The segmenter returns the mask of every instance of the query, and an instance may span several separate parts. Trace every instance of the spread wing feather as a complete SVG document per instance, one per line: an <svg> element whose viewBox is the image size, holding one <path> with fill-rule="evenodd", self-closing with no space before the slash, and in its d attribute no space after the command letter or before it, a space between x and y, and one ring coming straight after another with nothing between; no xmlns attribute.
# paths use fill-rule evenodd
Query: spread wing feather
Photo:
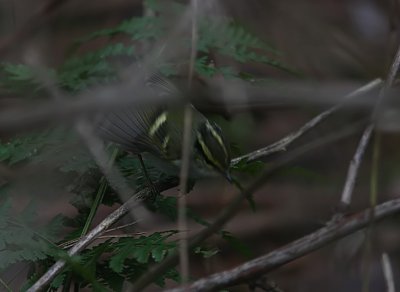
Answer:
<svg viewBox="0 0 400 292"><path fill-rule="evenodd" d="M167 134L165 125L155 132L153 136L149 136L149 131L156 119L162 112L166 110L164 106L157 107L153 106L136 106L133 108L110 112L101 117L97 126L97 133L102 139L119 144L126 150L133 153L148 152L157 152L158 155L163 150L161 145ZM171 96L179 94L179 90L169 81L159 74L153 74L148 80L146 84L154 90L154 94L161 96Z"/></svg>
<svg viewBox="0 0 400 292"><path fill-rule="evenodd" d="M154 149L154 142L148 136L148 132L151 126L152 117L150 117L154 111L150 110L150 113L145 112L145 110L140 110L136 111L130 110L120 110L122 111L112 112L102 117L100 122L97 127L97 133L102 139L119 144L126 150L133 153L139 153L145 150L150 151Z"/></svg>

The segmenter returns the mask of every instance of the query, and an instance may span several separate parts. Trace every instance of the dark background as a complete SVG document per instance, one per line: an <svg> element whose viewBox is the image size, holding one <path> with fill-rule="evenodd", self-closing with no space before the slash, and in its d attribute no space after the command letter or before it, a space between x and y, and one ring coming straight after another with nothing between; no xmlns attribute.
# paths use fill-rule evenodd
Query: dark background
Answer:
<svg viewBox="0 0 400 292"><path fill-rule="evenodd" d="M255 0L242 1L227 0L221 1L226 13L272 45L282 53L283 62L301 73L301 77L270 67L251 64L236 64L240 68L259 76L264 76L290 84L292 80L316 81L326 84L364 84L377 77L385 77L399 39L399 1L393 0L283 0L279 1ZM257 211L253 213L247 204L243 204L243 210L225 227L245 244L252 253L250 257L266 253L322 226L331 217L340 198L348 165L355 150L361 133L320 148L297 159L255 194ZM385 287L380 260L382 252L387 252L392 262L396 279L400 278L400 237L397 219L391 219L374 226L370 239L371 250L365 257L364 232L360 232L286 265L268 276L285 291L360 291L369 268L370 291L384 291ZM131 16L143 15L142 1L125 0L103 1L79 1L69 0L35 36L7 54L7 60L22 62L31 48L39 48L39 58L48 66L58 66L68 55L68 48L73 40L95 30L110 27ZM300 100L293 104L283 101L274 106L230 116L226 126L234 141L241 145L243 153L269 144L295 130L312 117L324 109L324 96L314 96L306 105ZM382 137L379 191L379 201L399 196L399 137L397 132L383 132ZM230 185L218 180L200 182L188 197L190 207L211 220L227 205L235 191ZM45 1L3 0L0 4L0 37L5 38L19 29ZM239 254L224 242L218 241L220 253L207 261L193 257L191 273L197 277L226 269L241 263L250 258ZM324 134L345 128L353 120L366 114L369 106L342 110L290 147L295 148ZM362 166L350 212L359 210L368 205L369 195L371 148ZM43 218L61 210L65 213L72 212L63 200L53 199L52 207L43 211ZM162 218L156 218L151 229L158 230L174 228ZM101 40L82 47L82 51L93 49L103 44ZM100 221L110 210L104 210L98 216ZM230 123L241 126L239 133ZM280 153L265 160L275 160ZM194 224L189 229L194 230L200 227ZM2 99L10 101L12 97Z"/></svg>

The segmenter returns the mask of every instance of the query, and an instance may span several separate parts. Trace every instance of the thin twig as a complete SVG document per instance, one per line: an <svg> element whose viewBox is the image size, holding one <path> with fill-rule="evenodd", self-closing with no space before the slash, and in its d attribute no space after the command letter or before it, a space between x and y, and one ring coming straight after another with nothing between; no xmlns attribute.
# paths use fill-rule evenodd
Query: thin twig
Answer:
<svg viewBox="0 0 400 292"><path fill-rule="evenodd" d="M62 243L58 245L60 247L65 249L70 247L77 242L82 239L84 235L83 235L79 237ZM114 228L110 228L104 231L104 233L107 233L116 231L132 225L137 224L137 221L130 223L124 225L118 226ZM144 232L139 232L136 234L141 234ZM100 238L101 238L101 236L97 237Z"/></svg>
<svg viewBox="0 0 400 292"><path fill-rule="evenodd" d="M191 285L169 290L170 292L187 291L208 291L215 290L245 282L251 279L276 269L283 265L301 257L345 236L368 226L370 218L369 214L372 212L368 209L356 214L342 219L332 224L322 228L279 249L275 250L270 253L247 262L230 270L218 273L212 275L194 282ZM400 199L395 199L381 204L374 208L375 216L375 220L379 220L400 212Z"/></svg>
<svg viewBox="0 0 400 292"><path fill-rule="evenodd" d="M187 230L187 216L186 212L187 206L187 201L186 197L188 177L192 150L191 147L192 143L193 111L191 105L185 105L184 116L184 127L182 147L182 163L180 173L180 182L179 186L180 194L178 200L178 230L180 231ZM188 79L188 87L190 91L193 77L194 66L197 50L197 0L191 0L192 20L192 28L191 35L192 39ZM189 278L189 267L188 244L187 233L181 233L179 240L179 244L180 274L182 283L186 283Z"/></svg>
<svg viewBox="0 0 400 292"><path fill-rule="evenodd" d="M369 124L367 128L364 131L355 153L350 163L345 183L341 197L341 203L345 209L345 207L350 205L355 184L359 168L361 164L365 150L368 145L374 126L373 124Z"/></svg>
<svg viewBox="0 0 400 292"><path fill-rule="evenodd" d="M368 145L374 129L375 125L375 121L377 116L379 112L380 106L388 90L393 84L400 65L400 46L399 46L394 59L383 86L380 91L376 103L375 107L372 114L372 120L371 122L364 131L355 153L351 162L349 166L343 191L341 197L341 201L340 212L347 208L351 203L354 187L357 177L359 168L363 159L366 149Z"/></svg>
<svg viewBox="0 0 400 292"><path fill-rule="evenodd" d="M123 229L127 227L129 227L135 225L142 220L136 220L136 221L122 225L118 226L114 228L109 228L109 229L105 231L107 233L112 232Z"/></svg>
<svg viewBox="0 0 400 292"><path fill-rule="evenodd" d="M137 206L138 202L144 198L148 195L147 190L140 190L134 194L131 198L105 218L105 219L94 228L85 236L76 243L68 252L68 256L74 256L82 250L89 244L99 236L105 233L110 227L112 225L123 216L130 211L133 207ZM49 284L52 279L64 268L66 264L64 260L59 260L30 288L26 291L30 292L39 291ZM168 182L170 183L158 186L156 187L161 190L165 190L175 186L176 184L172 182Z"/></svg>
<svg viewBox="0 0 400 292"><path fill-rule="evenodd" d="M73 256L82 250L91 242L96 238L105 232L108 228L129 211L131 207L136 205L138 200L141 196L145 195L145 191L139 191L138 193L116 210L108 216L99 224L73 246L68 252L68 256ZM59 260L32 286L26 291L29 292L39 291L49 284L52 279L63 269L66 264L65 260Z"/></svg>
<svg viewBox="0 0 400 292"><path fill-rule="evenodd" d="M184 113L184 128L182 148L182 164L180 174L180 179L179 190L180 192L178 200L178 231L187 230L186 204L186 195L188 176L190 160L191 150L191 135L193 119L193 111L189 105L186 105ZM187 282L189 275L188 243L187 238L187 234L181 233L179 240L179 253L181 278L183 283Z"/></svg>
<svg viewBox="0 0 400 292"><path fill-rule="evenodd" d="M232 160L232 164L237 164L240 160L245 159L250 162L272 154L278 152L286 150L289 145L302 136L311 129L313 128L333 113L339 109L349 100L364 94L378 87L382 83L382 79L375 79L362 87L358 89L347 95L342 103L338 104L327 110L323 112L306 123L300 128L296 131L290 134L278 141L268 146L242 156L236 158Z"/></svg>
<svg viewBox="0 0 400 292"><path fill-rule="evenodd" d="M106 235L102 235L95 238L93 242L97 240L105 239L126 238L132 238L139 235L143 235L146 233L144 232L137 232L139 233L128 234L124 234ZM71 247L78 241L83 238L81 237L78 238L59 245L60 248L67 249Z"/></svg>
<svg viewBox="0 0 400 292"><path fill-rule="evenodd" d="M382 262L383 273L384 275L387 287L387 292L395 292L395 286L393 272L392 266L390 260L390 259L387 253L383 253L382 256L381 262Z"/></svg>
<svg viewBox="0 0 400 292"><path fill-rule="evenodd" d="M11 292L12 292L12 290L3 279L0 278L0 283L6 291Z"/></svg>

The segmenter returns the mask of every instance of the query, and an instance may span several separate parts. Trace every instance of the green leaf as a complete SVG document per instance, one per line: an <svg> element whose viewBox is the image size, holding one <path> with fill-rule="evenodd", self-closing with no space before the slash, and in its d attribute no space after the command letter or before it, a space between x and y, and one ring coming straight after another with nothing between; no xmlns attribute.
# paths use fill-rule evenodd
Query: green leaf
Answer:
<svg viewBox="0 0 400 292"><path fill-rule="evenodd" d="M167 254L167 250L162 246L158 246L160 247L155 247L151 252L152 258L153 258L155 262L160 262L164 259Z"/></svg>
<svg viewBox="0 0 400 292"><path fill-rule="evenodd" d="M38 90L42 88L41 83L37 78L37 73L34 69L27 65L23 64L1 63L0 66L0 73L2 77L0 82L0 86L7 90L11 92L17 93L38 92ZM46 70L45 74L50 78L55 78L55 70L51 69L40 69L42 70Z"/></svg>
<svg viewBox="0 0 400 292"><path fill-rule="evenodd" d="M227 231L221 231L222 233L222 238L226 240L233 248L245 256L249 258L252 256L252 252L250 248L241 241L238 239L231 233Z"/></svg>
<svg viewBox="0 0 400 292"><path fill-rule="evenodd" d="M114 27L100 30L92 33L82 38L76 42L73 48L75 50L81 45L88 42L101 37L108 37L110 38L115 36L121 34L129 35L133 40L146 40L159 38L163 32L163 26L162 22L160 18L152 17L145 17L134 17L129 19L122 22L118 25ZM122 48L119 53L127 53ZM133 53L133 46L132 49L129 53Z"/></svg>
<svg viewBox="0 0 400 292"><path fill-rule="evenodd" d="M63 285L66 278L66 273L60 273L62 274L58 274L50 284L50 287L56 289L60 288Z"/></svg>
<svg viewBox="0 0 400 292"><path fill-rule="evenodd" d="M253 195L252 194L247 196L246 195L246 199L248 202L252 211L255 212L256 212L256 206Z"/></svg>
<svg viewBox="0 0 400 292"><path fill-rule="evenodd" d="M135 250L132 254L133 257L140 263L147 263L150 255L150 250L146 248L140 248L142 249Z"/></svg>
<svg viewBox="0 0 400 292"><path fill-rule="evenodd" d="M208 248L210 249L200 247L196 247L194 251L196 255L197 253L205 258L209 258L219 253L219 249L217 248Z"/></svg>
<svg viewBox="0 0 400 292"><path fill-rule="evenodd" d="M12 264L24 261L34 262L46 259L50 257L54 254L54 250L57 249L55 245L48 240L53 236L50 233L40 232L46 230L46 226L37 229L36 218L37 210L34 203L30 203L25 209L18 213L15 212L12 207L11 201L6 199L1 205L0 210L0 222L1 226L0 231L0 270L3 270L7 268Z"/></svg>
<svg viewBox="0 0 400 292"><path fill-rule="evenodd" d="M138 238L126 238L120 239L116 245L115 254L111 258L109 263L110 267L114 272L121 273L124 268L124 264L127 259L135 259L140 264L145 264L149 262L150 256L157 262L162 260L167 255L169 251L175 248L175 243L166 241L170 236L176 233L176 231L170 231L161 233L156 232L148 236L142 236Z"/></svg>
<svg viewBox="0 0 400 292"><path fill-rule="evenodd" d="M12 154L12 150L9 148L11 148L9 144L0 144L0 161L8 160L10 158Z"/></svg>
<svg viewBox="0 0 400 292"><path fill-rule="evenodd" d="M269 45L250 33L241 26L229 19L216 19L206 18L201 21L199 27L200 31L198 43L198 50L208 53L212 49L217 49L222 54L230 56L240 62L254 61L264 63L275 63L264 54L267 52L274 55L278 55L279 53ZM262 53L256 53L255 49L259 49Z"/></svg>
<svg viewBox="0 0 400 292"><path fill-rule="evenodd" d="M248 162L247 159L242 159L230 168L234 171L241 173L249 174L252 176L254 176L260 173L265 167L265 163L261 161L256 161Z"/></svg>
<svg viewBox="0 0 400 292"><path fill-rule="evenodd" d="M82 262L85 269L88 275L92 278L96 278L97 265L97 262L104 253L110 250L110 241L107 241L94 247L89 251L85 253L82 257Z"/></svg>
<svg viewBox="0 0 400 292"><path fill-rule="evenodd" d="M109 263L109 267L112 268L110 269L117 273L121 273L124 267L124 263L126 258L126 256L121 254L112 257Z"/></svg>
<svg viewBox="0 0 400 292"><path fill-rule="evenodd" d="M58 214L50 220L50 222L41 229L39 227L37 231L45 233L47 237L54 240L56 239L55 237L59 235L62 230L65 221L65 217L63 215L59 214Z"/></svg>
<svg viewBox="0 0 400 292"><path fill-rule="evenodd" d="M157 211L163 214L168 216L171 220L176 220L177 216L177 200L175 197L171 197L165 196L159 195L161 196L157 196L156 201L154 204L156 207Z"/></svg>
<svg viewBox="0 0 400 292"><path fill-rule="evenodd" d="M211 77L215 75L218 71L218 69L214 66L209 64L208 56L202 56L204 57L197 58L194 65L195 70L201 75L207 77Z"/></svg>
<svg viewBox="0 0 400 292"><path fill-rule="evenodd" d="M35 162L41 162L39 156L44 149L54 149L59 148L72 138L69 131L61 128L51 129L17 136L8 142L0 141L0 161L4 161L8 163L8 165L13 165L30 160L36 159Z"/></svg>
<svg viewBox="0 0 400 292"><path fill-rule="evenodd" d="M92 85L116 80L116 72L114 66L110 63L109 58L119 56L132 56L134 52L133 46L127 46L121 43L117 43L113 44L110 44L96 51L90 52L78 57L74 57L67 60L61 67L58 74L59 84L64 88L71 91L79 91L87 88Z"/></svg>

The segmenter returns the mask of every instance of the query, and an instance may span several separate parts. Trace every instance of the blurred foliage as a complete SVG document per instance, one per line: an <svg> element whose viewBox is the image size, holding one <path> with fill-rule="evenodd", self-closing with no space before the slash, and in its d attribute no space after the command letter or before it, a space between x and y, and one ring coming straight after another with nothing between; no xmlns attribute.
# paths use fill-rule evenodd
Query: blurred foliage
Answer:
<svg viewBox="0 0 400 292"><path fill-rule="evenodd" d="M58 215L43 227L34 224L37 210L33 203L19 212L15 212L9 190L13 187L11 183L1 185L0 210L0 271L4 271L12 264L19 262L29 262L32 267L26 287L30 286L56 260L65 255L61 246L71 240L77 240L86 233L100 204L111 205L121 202L109 186L86 149L82 149L77 136L69 129L53 128L20 136L0 142L0 161L10 167L44 163L49 152L55 157L54 172L66 178L65 190L73 194L69 203L78 210L74 218ZM134 17L110 28L94 32L78 40L71 46L69 58L57 69L46 69L49 78L56 81L58 86L69 93L77 93L95 85L118 81L118 71L117 58L127 58L133 62L137 60L140 47L147 43L159 40L164 34L167 27L160 1L144 1L148 7L156 12L155 16ZM125 238L116 236L95 245L83 252L79 257L67 258L67 270L53 280L49 290L55 290L73 280L81 287L89 286L100 290L110 288L114 291L122 291L124 280L132 281L145 272L152 263L159 262L176 249L175 230L145 235L126 234ZM255 62L283 69L288 69L277 60L279 54L267 44L230 19L214 17L200 20L199 28L198 52L217 54L241 63ZM36 77L35 69L23 64L2 63L0 68L2 77L0 85L3 90L16 93L37 92L45 88ZM139 190L147 186L136 158L124 153L115 152L114 147L109 147L110 155L129 183ZM238 72L231 67L220 67L209 64L208 57L201 55L195 61L195 71L205 79L220 74L228 78L250 79L247 72ZM175 220L177 212L176 198L161 195L147 205L150 209L164 215L171 220ZM262 170L263 163L242 161L234 166L235 173L253 176ZM175 179L161 171L149 161L145 162L152 181L159 182ZM241 253L250 256L249 249L230 233L225 231L219 234ZM78 48L98 38L107 38L109 43L100 48L79 55ZM167 75L177 74L182 59L167 63L160 63L158 70ZM215 248L197 246L193 251L207 258L218 253ZM173 268L154 282L162 286L166 278L178 281L179 276ZM205 227L210 224L190 210L186 210L189 217ZM190 39L183 36L176 45L190 49ZM66 145L75 145L73 155L62 155ZM175 3L171 10L179 14L183 8L181 4ZM116 36L123 36L126 41L116 40Z"/></svg>
<svg viewBox="0 0 400 292"><path fill-rule="evenodd" d="M55 217L45 226L38 226L35 224L37 220L37 209L33 203L27 205L21 212L16 213L12 206L10 198L2 201L0 208L0 270L4 270L10 265L17 262L26 261L33 262L46 259L49 256L53 256L57 253L58 247L51 242L56 239L63 225L63 217L59 215Z"/></svg>

